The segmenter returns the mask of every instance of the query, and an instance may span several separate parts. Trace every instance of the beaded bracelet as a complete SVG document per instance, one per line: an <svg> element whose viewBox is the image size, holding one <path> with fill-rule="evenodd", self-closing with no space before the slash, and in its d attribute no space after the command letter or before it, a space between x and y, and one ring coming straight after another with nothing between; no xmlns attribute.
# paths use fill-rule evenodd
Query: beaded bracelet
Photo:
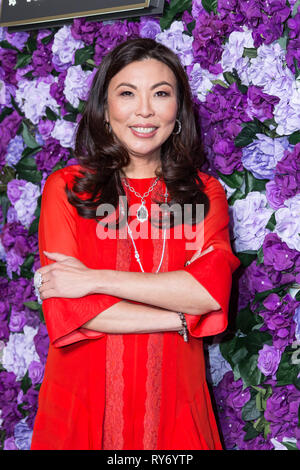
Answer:
<svg viewBox="0 0 300 470"><path fill-rule="evenodd" d="M185 315L181 312L177 312L181 320L183 329L178 331L178 332L183 338L185 342L188 342L188 330L186 322Z"/></svg>

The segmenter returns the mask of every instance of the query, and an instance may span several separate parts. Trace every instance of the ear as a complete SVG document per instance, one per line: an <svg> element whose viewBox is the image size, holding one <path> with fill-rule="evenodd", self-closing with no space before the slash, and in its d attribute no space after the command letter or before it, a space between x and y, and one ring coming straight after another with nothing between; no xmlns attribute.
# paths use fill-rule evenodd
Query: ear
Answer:
<svg viewBox="0 0 300 470"><path fill-rule="evenodd" d="M107 107L106 105L104 108L104 115L105 121L109 122L109 117Z"/></svg>

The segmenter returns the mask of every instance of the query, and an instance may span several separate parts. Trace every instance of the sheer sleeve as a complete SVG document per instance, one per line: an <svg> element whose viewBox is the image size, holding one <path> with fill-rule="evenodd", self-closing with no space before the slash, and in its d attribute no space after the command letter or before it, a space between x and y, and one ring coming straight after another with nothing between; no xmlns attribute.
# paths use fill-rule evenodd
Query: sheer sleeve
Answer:
<svg viewBox="0 0 300 470"><path fill-rule="evenodd" d="M43 250L62 253L79 259L77 237L77 209L69 203L65 191L65 186L71 182L70 170L67 174L66 169L54 171L47 179L43 189L38 233L39 243L39 251L41 267L55 262L44 255ZM80 327L86 322L122 299L108 295L100 294L93 294L78 298L62 298L54 297L43 300L42 308L51 344L56 347L60 347L83 340L101 337L105 334Z"/></svg>
<svg viewBox="0 0 300 470"><path fill-rule="evenodd" d="M230 297L232 282L232 274L239 267L240 263L239 259L234 255L231 248L229 232L229 220L228 205L225 192L220 182L212 176L202 174L201 177L205 184L204 190L208 197L210 202L210 208L204 220L204 238L203 245L199 251L203 253L212 246L213 250L202 255L183 268L187 272L191 274L210 294L218 303L221 307L219 310L210 312L203 315L185 315L188 328L190 334L195 337L201 337L213 335L220 333L226 329L228 322L228 308Z"/></svg>

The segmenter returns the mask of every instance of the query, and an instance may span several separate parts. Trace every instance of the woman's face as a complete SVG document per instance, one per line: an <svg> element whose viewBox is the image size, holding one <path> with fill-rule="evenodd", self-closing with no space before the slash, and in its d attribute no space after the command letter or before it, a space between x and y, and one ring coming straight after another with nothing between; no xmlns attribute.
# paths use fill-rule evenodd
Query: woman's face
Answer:
<svg viewBox="0 0 300 470"><path fill-rule="evenodd" d="M173 131L177 114L177 83L175 75L167 65L155 59L144 59L146 60L132 62L117 73L111 80L108 87L107 105L104 118L110 123L113 133L127 149L131 158L139 158L146 157L155 160L160 158L160 148Z"/></svg>

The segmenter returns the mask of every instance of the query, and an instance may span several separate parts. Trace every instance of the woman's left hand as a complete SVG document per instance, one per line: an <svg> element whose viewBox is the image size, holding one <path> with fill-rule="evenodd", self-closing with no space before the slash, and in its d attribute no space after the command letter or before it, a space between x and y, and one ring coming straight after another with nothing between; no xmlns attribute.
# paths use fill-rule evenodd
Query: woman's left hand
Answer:
<svg viewBox="0 0 300 470"><path fill-rule="evenodd" d="M84 264L74 257L65 255L61 253L49 252L44 252L49 259L56 261L37 270L42 276L43 282L39 290L41 300L53 297L78 298L89 294L92 292L91 279L91 274L93 270L86 267Z"/></svg>

